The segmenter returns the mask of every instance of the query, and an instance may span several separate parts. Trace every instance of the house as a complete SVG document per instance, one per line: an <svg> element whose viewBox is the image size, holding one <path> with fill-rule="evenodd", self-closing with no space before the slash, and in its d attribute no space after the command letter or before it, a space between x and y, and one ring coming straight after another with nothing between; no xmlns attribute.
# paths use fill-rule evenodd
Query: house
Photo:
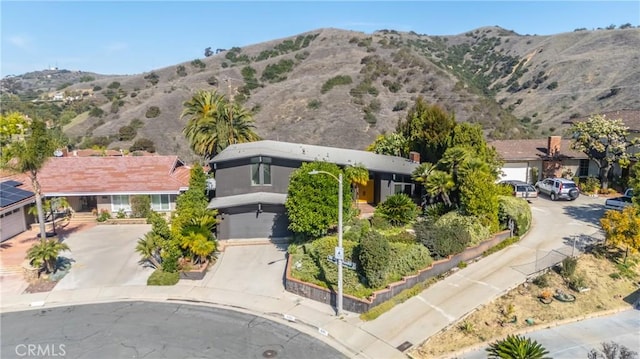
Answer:
<svg viewBox="0 0 640 359"><path fill-rule="evenodd" d="M340 166L361 165L369 170L370 179L367 184L358 188L358 201L374 205L384 201L388 196L398 193L414 194L415 186L411 179L412 172L418 166L419 156L415 153L412 160L400 157L381 155L365 151L266 140L254 142L231 145L212 159L210 165L216 180L215 196L209 204L209 208L218 210L220 219L217 229L217 238L221 240L262 238L283 239L292 235L288 229L289 223L284 206L288 189L290 175L305 162L324 161L334 163Z"/></svg>
<svg viewBox="0 0 640 359"><path fill-rule="evenodd" d="M38 176L42 191L43 197L66 197L73 211L78 212L106 211L115 214L121 210L125 212L131 212L131 197L135 195L150 195L152 210L160 212L169 212L175 209L175 201L177 196L188 189L190 170L177 156L136 156L72 157L53 157L47 161Z"/></svg>
<svg viewBox="0 0 640 359"><path fill-rule="evenodd" d="M0 242L7 240L18 234L22 233L27 229L28 219L25 208L35 202L35 197L30 187L12 177L4 177L0 183Z"/></svg>
<svg viewBox="0 0 640 359"><path fill-rule="evenodd" d="M494 147L504 161L501 180L520 180L530 183L534 183L540 179L548 177L560 177L564 175L580 177L597 176L598 172L598 166L582 152L571 149L571 140L563 139L559 136L550 136L546 139L500 140L490 142L489 145Z"/></svg>

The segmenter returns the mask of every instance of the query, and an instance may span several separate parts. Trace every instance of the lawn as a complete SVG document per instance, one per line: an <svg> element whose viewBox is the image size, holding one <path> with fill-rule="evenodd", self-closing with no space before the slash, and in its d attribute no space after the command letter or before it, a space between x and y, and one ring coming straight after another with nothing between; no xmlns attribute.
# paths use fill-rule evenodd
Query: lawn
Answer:
<svg viewBox="0 0 640 359"><path fill-rule="evenodd" d="M571 290L565 281L554 269L545 274L548 286L544 288L533 283L525 283L494 301L484 306L442 332L435 335L415 349L409 354L414 358L448 357L463 348L502 338L511 333L537 328L541 329L559 321L585 317L602 312L630 307L640 294L639 286L640 274L637 257L628 259L629 266L625 267L612 261L612 253L599 252L595 254L583 254L578 260L576 274L583 276L590 290L579 293ZM553 292L559 289L576 296L575 302L568 303L554 300L549 304L543 304L538 298L544 289L549 289ZM618 256L617 261L622 261Z"/></svg>

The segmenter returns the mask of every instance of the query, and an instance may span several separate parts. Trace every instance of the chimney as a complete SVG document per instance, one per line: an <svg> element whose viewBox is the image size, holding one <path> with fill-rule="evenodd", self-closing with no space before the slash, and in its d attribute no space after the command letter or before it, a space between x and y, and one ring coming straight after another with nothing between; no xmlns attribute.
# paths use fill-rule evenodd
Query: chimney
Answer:
<svg viewBox="0 0 640 359"><path fill-rule="evenodd" d="M549 136L548 139L547 156L552 157L556 156L560 153L561 145L561 136Z"/></svg>
<svg viewBox="0 0 640 359"><path fill-rule="evenodd" d="M414 163L420 163L420 155L418 152L412 151L409 154L409 160Z"/></svg>

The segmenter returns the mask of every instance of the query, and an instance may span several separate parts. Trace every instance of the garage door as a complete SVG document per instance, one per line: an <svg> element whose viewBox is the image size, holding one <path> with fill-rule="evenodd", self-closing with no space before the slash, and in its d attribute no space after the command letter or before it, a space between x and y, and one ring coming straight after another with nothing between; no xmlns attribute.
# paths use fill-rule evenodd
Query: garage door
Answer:
<svg viewBox="0 0 640 359"><path fill-rule="evenodd" d="M226 240L227 239L276 239L288 237L292 234L288 229L288 222L283 205L261 205L256 204L224 209L220 209L221 216L221 220L218 226L218 239Z"/></svg>
<svg viewBox="0 0 640 359"><path fill-rule="evenodd" d="M23 207L21 207L13 210L0 215L0 243L26 230L25 219L23 209Z"/></svg>
<svg viewBox="0 0 640 359"><path fill-rule="evenodd" d="M520 163L505 163L502 169L502 175L500 180L512 180L527 181L528 164L525 162Z"/></svg>

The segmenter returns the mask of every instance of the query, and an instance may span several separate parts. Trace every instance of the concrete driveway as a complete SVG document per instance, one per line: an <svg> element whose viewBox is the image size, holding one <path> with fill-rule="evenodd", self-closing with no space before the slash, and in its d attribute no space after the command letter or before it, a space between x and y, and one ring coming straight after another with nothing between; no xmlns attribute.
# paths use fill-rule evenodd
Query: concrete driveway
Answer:
<svg viewBox="0 0 640 359"><path fill-rule="evenodd" d="M135 251L136 241L151 229L151 225L99 225L84 231L73 233L64 241L70 248L71 252L65 252L60 255L73 259L70 272L54 287L54 291L116 286L137 285L146 285L146 280L153 271L149 268L144 268L138 264L140 257Z"/></svg>

